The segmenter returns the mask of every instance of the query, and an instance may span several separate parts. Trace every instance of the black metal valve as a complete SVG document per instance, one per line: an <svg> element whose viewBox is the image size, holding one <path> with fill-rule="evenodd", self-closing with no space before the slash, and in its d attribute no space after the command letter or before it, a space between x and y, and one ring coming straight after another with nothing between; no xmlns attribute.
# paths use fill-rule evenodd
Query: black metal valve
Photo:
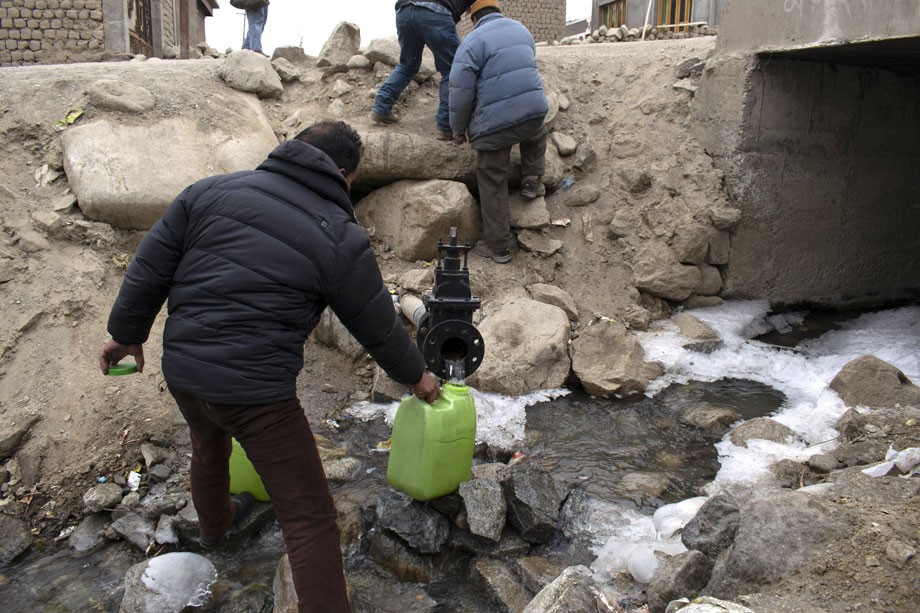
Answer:
<svg viewBox="0 0 920 613"><path fill-rule="evenodd" d="M422 298L428 312L418 326L417 343L423 355L429 370L442 378L450 380L463 380L478 369L484 355L484 342L482 336L473 324L473 314L480 306L480 300L471 293L467 255L472 248L469 243L458 245L456 227L451 227L450 232L450 243L445 245L439 237L437 265L435 269L433 291Z"/></svg>

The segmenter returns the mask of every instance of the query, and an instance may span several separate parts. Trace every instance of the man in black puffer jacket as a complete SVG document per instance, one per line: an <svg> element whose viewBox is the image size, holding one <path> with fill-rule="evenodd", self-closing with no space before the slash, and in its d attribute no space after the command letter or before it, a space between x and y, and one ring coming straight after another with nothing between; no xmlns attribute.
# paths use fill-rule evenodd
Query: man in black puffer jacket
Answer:
<svg viewBox="0 0 920 613"><path fill-rule="evenodd" d="M204 548L215 547L252 502L229 495L229 463L232 435L239 441L264 483L281 526L301 611L348 611L335 508L310 428L296 394L295 381L302 367L304 343L327 305L393 380L412 386L416 395L432 403L441 393L436 379L426 371L423 358L396 315L366 235L356 221L348 192L360 159L361 141L357 133L343 122L321 122L278 146L257 169L203 179L185 189L143 239L111 311L108 327L111 337L98 358L103 373L125 356L135 356L139 372L144 366L143 344L163 303L169 298L162 359L164 377L190 428L192 445L191 490L200 523L200 542Z"/></svg>

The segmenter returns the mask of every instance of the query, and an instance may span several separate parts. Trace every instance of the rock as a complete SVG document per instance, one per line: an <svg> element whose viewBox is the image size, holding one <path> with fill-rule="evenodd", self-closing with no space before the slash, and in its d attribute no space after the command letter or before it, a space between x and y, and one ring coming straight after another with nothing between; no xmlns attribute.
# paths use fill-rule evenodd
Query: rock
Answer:
<svg viewBox="0 0 920 613"><path fill-rule="evenodd" d="M571 345L572 369L588 393L594 396L606 397L613 396L626 396L641 393L645 390L649 382L662 374L662 369L658 364L645 361L643 348L636 339L628 334L624 325L617 323L602 321L584 329Z"/></svg>
<svg viewBox="0 0 920 613"><path fill-rule="evenodd" d="M273 613L298 613L298 600L294 583L288 554L286 552L280 560L275 573L272 586L273 590Z"/></svg>
<svg viewBox="0 0 920 613"><path fill-rule="evenodd" d="M366 354L366 350L355 339L329 307L323 311L317 325L311 334L319 342L328 347L336 349L344 355L354 360Z"/></svg>
<svg viewBox="0 0 920 613"><path fill-rule="evenodd" d="M550 141L555 147L559 155L563 157L569 156L576 152L577 147L577 143L574 138L565 133L553 131L550 135Z"/></svg>
<svg viewBox="0 0 920 613"><path fill-rule="evenodd" d="M386 37L378 38L371 41L365 50L364 55L371 64L375 64L379 62L391 67L395 67L399 61L400 49L397 36Z"/></svg>
<svg viewBox="0 0 920 613"><path fill-rule="evenodd" d="M509 206L511 228L538 229L549 227L551 221L549 212L546 201L544 197L539 197L533 200L527 200L521 197L519 193L513 193L509 198Z"/></svg>
<svg viewBox="0 0 920 613"><path fill-rule="evenodd" d="M697 77L701 76L702 71L706 64L705 60L701 60L698 58L689 58L679 63L675 69L675 75L677 79L684 79L692 76Z"/></svg>
<svg viewBox="0 0 920 613"><path fill-rule="evenodd" d="M714 560L732 544L740 522L740 510L729 496L725 494L718 494L707 500L692 519L685 525L681 534L681 540L688 549L699 551Z"/></svg>
<svg viewBox="0 0 920 613"><path fill-rule="evenodd" d="M714 266L704 263L698 263L697 265L700 270L701 276L701 281L695 292L702 296L715 296L722 290L723 284L722 278L719 269Z"/></svg>
<svg viewBox="0 0 920 613"><path fill-rule="evenodd" d="M123 229L149 229L161 216L173 199L189 184L212 174L255 168L278 143L259 102L246 94L228 91L218 99L209 99L206 109L178 117L168 117L146 126L110 122L103 120L68 128L62 135L64 147L64 163L70 187L77 196L81 210L90 219L104 222ZM214 114L224 118L214 129L201 130L198 121ZM150 164L151 160L182 159L182 164ZM135 146L139 142L145 143L143 148Z"/></svg>
<svg viewBox="0 0 920 613"><path fill-rule="evenodd" d="M89 102L100 109L122 112L135 113L142 113L153 109L156 101L155 96L148 90L140 86L117 80L103 79L92 83L87 91Z"/></svg>
<svg viewBox="0 0 920 613"><path fill-rule="evenodd" d="M167 480L171 473L170 467L164 464L157 464L149 469L149 473L152 478L156 481L161 482Z"/></svg>
<svg viewBox="0 0 920 613"><path fill-rule="evenodd" d="M353 457L347 457L328 461L323 463L323 467L329 481L336 482L349 482L355 480L362 467L361 461Z"/></svg>
<svg viewBox="0 0 920 613"><path fill-rule="evenodd" d="M730 233L726 231L714 231L709 234L709 245L705 262L715 266L720 265L726 265L729 263L730 249Z"/></svg>
<svg viewBox="0 0 920 613"><path fill-rule="evenodd" d="M469 480L460 484L459 491L465 508L470 532L474 534L497 542L501 537L505 522L507 507L499 480L493 477L484 477Z"/></svg>
<svg viewBox="0 0 920 613"><path fill-rule="evenodd" d="M346 64L349 59L358 52L360 45L360 30L357 25L346 22L341 22L336 25L319 53L316 63L317 68L323 68L340 64Z"/></svg>
<svg viewBox="0 0 920 613"><path fill-rule="evenodd" d="M896 367L872 355L863 355L847 363L833 379L829 387L837 393L847 406L852 407L863 405L871 408L892 407L896 405L920 405L920 389L915 385Z"/></svg>
<svg viewBox="0 0 920 613"><path fill-rule="evenodd" d="M268 59L257 53L247 50L240 50L229 54L221 63L218 74L233 89L257 94L260 99L279 97L283 92L283 85L280 77L274 69Z"/></svg>
<svg viewBox="0 0 920 613"><path fill-rule="evenodd" d="M542 389L555 389L562 386L569 373L570 365L567 351L570 328L568 318L563 310L557 307L532 300L521 293L511 292L497 301L484 305L486 318L477 326L488 348L482 366L469 378L469 384L480 390L496 392L508 395L518 395Z"/></svg>
<svg viewBox="0 0 920 613"><path fill-rule="evenodd" d="M393 490L386 490L380 496L377 506L377 521L381 528L387 529L401 537L411 547L421 553L435 553L441 551L448 539L450 530L448 520L438 512L414 501L408 496Z"/></svg>
<svg viewBox="0 0 920 613"><path fill-rule="evenodd" d="M666 558L661 565L646 590L648 598L648 607L649 613L663 613L666 609L669 602L683 596L695 597L708 583L713 564L706 555L698 551L689 551Z"/></svg>
<svg viewBox="0 0 920 613"><path fill-rule="evenodd" d="M373 192L361 200L356 209L358 220L363 226L375 228L375 237L391 246L398 256L406 261L431 260L437 258L437 242L439 238L446 240L450 234L450 228L456 227L460 238L473 244L479 238L480 224L476 203L466 186L459 182L434 179L426 181L405 180L396 182Z"/></svg>
<svg viewBox="0 0 920 613"><path fill-rule="evenodd" d="M681 334L692 341L721 341L719 335L709 326L690 314L684 313L678 313L671 319L677 326Z"/></svg>
<svg viewBox="0 0 920 613"><path fill-rule="evenodd" d="M886 558L895 564L899 568L903 567L910 559L916 555L916 550L912 547L898 540L892 540L887 543L885 552Z"/></svg>
<svg viewBox="0 0 920 613"><path fill-rule="evenodd" d="M114 228L107 224L87 221L83 219L69 217L48 211L35 211L31 216L37 227L46 233L48 237L84 245L88 245L93 248L108 248L113 246L116 241Z"/></svg>
<svg viewBox="0 0 920 613"><path fill-rule="evenodd" d="M424 180L439 179L463 182L469 186L476 185L475 172L475 153L472 149L454 147L432 137L383 129L361 133L364 149L360 167L355 186L374 188L400 180L413 179Z"/></svg>
<svg viewBox="0 0 920 613"><path fill-rule="evenodd" d="M85 517L74 529L68 538L68 545L78 554L89 553L99 548L106 542L104 534L108 521L107 514L103 513L95 513Z"/></svg>
<svg viewBox="0 0 920 613"><path fill-rule="evenodd" d="M535 594L541 591L565 571L564 567L545 558L540 556L527 556L514 560L514 568L522 583L527 589Z"/></svg>
<svg viewBox="0 0 920 613"><path fill-rule="evenodd" d="M700 270L695 266L682 264L668 246L657 241L648 241L640 249L637 255L633 270L633 283L638 289L667 300L681 301L689 297L700 284L701 280Z"/></svg>
<svg viewBox="0 0 920 613"><path fill-rule="evenodd" d="M9 416L3 420L0 430L0 462L4 461L16 453L22 443L33 426L41 420L41 417L37 415L25 416L18 419L9 419Z"/></svg>
<svg viewBox="0 0 920 613"><path fill-rule="evenodd" d="M179 536L174 525L175 519L168 515L160 515L154 534L154 540L160 544L177 544L179 541Z"/></svg>
<svg viewBox="0 0 920 613"><path fill-rule="evenodd" d="M601 190L595 186L589 185L582 185L571 190L564 200L564 204L569 207L580 207L597 201L601 195Z"/></svg>
<svg viewBox="0 0 920 613"><path fill-rule="evenodd" d="M709 403L704 403L691 408L681 416L681 421L686 424L720 435L733 424L741 420L742 416L736 411L730 408L716 405Z"/></svg>
<svg viewBox="0 0 920 613"><path fill-rule="evenodd" d="M569 293L562 289L552 285L541 283L535 283L526 287L528 291L534 300L559 307L565 312L570 321L578 321L578 311L575 301Z"/></svg>
<svg viewBox="0 0 920 613"><path fill-rule="evenodd" d="M591 571L586 566L574 566L565 569L560 575L538 593L523 609L523 613L572 613L602 610L595 595Z"/></svg>
<svg viewBox="0 0 920 613"><path fill-rule="evenodd" d="M143 561L131 567L126 574L124 582L124 594L119 613L146 613L154 610L160 613L178 613L189 607L200 607L208 602L210 595L210 587L217 579L217 571L213 564L205 557L197 554L185 552L171 552Z"/></svg>
<svg viewBox="0 0 920 613"><path fill-rule="evenodd" d="M729 207L720 207L710 210L709 217L714 227L719 230L730 231L735 229L741 218L741 210Z"/></svg>
<svg viewBox="0 0 920 613"><path fill-rule="evenodd" d="M671 250L679 262L683 264L702 264L707 256L709 243L709 229L691 221L681 221L676 229L670 241Z"/></svg>
<svg viewBox="0 0 920 613"><path fill-rule="evenodd" d="M373 382L371 396L371 401L377 403L385 403L399 401L408 395L409 391L408 387L393 380L377 365L375 365Z"/></svg>
<svg viewBox="0 0 920 613"><path fill-rule="evenodd" d="M512 569L506 562L497 559L481 558L474 561L471 568L473 575L478 577L485 587L486 592L498 605L495 610L510 611L522 611L531 600L534 595L522 585Z"/></svg>
<svg viewBox="0 0 920 613"><path fill-rule="evenodd" d="M364 55L357 54L348 59L347 65L350 70L370 70L373 65Z"/></svg>
<svg viewBox="0 0 920 613"><path fill-rule="evenodd" d="M867 422L866 417L862 415L853 409L848 409L838 420L833 427L839 432L838 438L843 441L852 441L864 434L864 427Z"/></svg>
<svg viewBox="0 0 920 613"><path fill-rule="evenodd" d="M563 248L564 244L561 240L552 238L544 231L526 230L521 230L517 235L517 241L519 246L526 251L545 257L551 256L558 252Z"/></svg>
<svg viewBox="0 0 920 613"><path fill-rule="evenodd" d="M283 83L287 83L295 81L301 76L302 71L296 67L293 63L283 57L280 57L272 59L271 64L272 67L278 75Z"/></svg>
<svg viewBox="0 0 920 613"><path fill-rule="evenodd" d="M335 97L339 97L351 92L354 90L354 86L339 78L335 83L330 94Z"/></svg>
<svg viewBox="0 0 920 613"><path fill-rule="evenodd" d="M272 63L278 59L283 59L296 66L305 64L308 62L308 58L302 46L298 46L290 45L288 46L284 46L276 47L273 52L271 58Z"/></svg>
<svg viewBox="0 0 920 613"><path fill-rule="evenodd" d="M111 526L115 533L137 547L142 551L146 552L150 546L154 541L154 535L157 529L150 520L137 513L129 513L124 516L112 522Z"/></svg>
<svg viewBox="0 0 920 613"><path fill-rule="evenodd" d="M90 512L97 512L108 509L114 508L122 499L122 487L112 482L106 482L94 486L83 495L83 503Z"/></svg>
<svg viewBox="0 0 920 613"><path fill-rule="evenodd" d="M852 510L805 493L781 491L773 495L752 501L741 509L741 520L732 545L716 562L710 581L703 594L726 598L739 593L751 593L766 585L780 581L804 570L815 557L849 535L858 524L857 514Z"/></svg>
<svg viewBox="0 0 920 613"><path fill-rule="evenodd" d="M810 457L806 462L806 464L813 472L821 474L826 474L836 469L840 468L837 458L831 455L825 454L817 454Z"/></svg>
<svg viewBox="0 0 920 613"><path fill-rule="evenodd" d="M556 484L551 475L534 462L526 460L514 467L509 476L502 484L508 508L508 520L515 527L524 539L531 542L546 543L557 533L560 510L565 494Z"/></svg>
<svg viewBox="0 0 920 613"><path fill-rule="evenodd" d="M672 486L670 479L666 474L660 472L650 471L633 471L624 475L616 485L616 490L629 498L645 497L654 498L660 498L667 489Z"/></svg>
<svg viewBox="0 0 920 613"><path fill-rule="evenodd" d="M786 443L795 438L795 432L786 426L768 418L755 418L745 421L734 428L729 435L730 442L741 447L747 447L747 442L754 439L761 439L781 443Z"/></svg>
<svg viewBox="0 0 920 613"><path fill-rule="evenodd" d="M154 464L159 464L165 461L168 455L168 451L165 449L149 443L143 443L140 448L141 455L144 459L145 465L149 470Z"/></svg>
<svg viewBox="0 0 920 613"><path fill-rule="evenodd" d="M0 513L0 568L5 567L18 556L29 548L32 542L32 538L27 524L20 519L4 513Z"/></svg>

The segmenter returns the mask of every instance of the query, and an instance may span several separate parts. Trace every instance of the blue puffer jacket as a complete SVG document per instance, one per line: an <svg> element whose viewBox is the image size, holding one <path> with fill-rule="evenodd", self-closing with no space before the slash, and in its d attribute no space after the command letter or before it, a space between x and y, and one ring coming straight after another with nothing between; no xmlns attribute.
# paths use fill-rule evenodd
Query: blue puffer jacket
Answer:
<svg viewBox="0 0 920 613"><path fill-rule="evenodd" d="M143 344L164 301L168 298L168 316L164 329L163 373L169 386L211 402L234 404L268 404L296 397L296 379L303 366L304 343L327 304L393 380L406 384L417 383L425 369L424 361L395 312L364 230L356 223L347 184L332 160L322 151L297 139L280 144L256 170L206 178L185 189L143 239L110 314L108 329L114 340L124 344Z"/></svg>
<svg viewBox="0 0 920 613"><path fill-rule="evenodd" d="M480 19L474 28L462 41L455 55L449 79L449 107L451 128L456 133L467 133L471 141L546 115L548 108L535 58L535 44L532 36L523 24L494 12Z"/></svg>

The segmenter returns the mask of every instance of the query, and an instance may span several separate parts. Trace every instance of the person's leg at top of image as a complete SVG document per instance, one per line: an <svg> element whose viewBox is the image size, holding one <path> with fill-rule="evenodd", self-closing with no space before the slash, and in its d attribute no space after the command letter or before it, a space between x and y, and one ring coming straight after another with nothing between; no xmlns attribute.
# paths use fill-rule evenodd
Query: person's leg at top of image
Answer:
<svg viewBox="0 0 920 613"><path fill-rule="evenodd" d="M267 20L268 6L265 6L258 9L254 9L246 11L247 19L247 29L242 48L251 50L258 53L262 53L262 45L261 38Z"/></svg>
<svg viewBox="0 0 920 613"><path fill-rule="evenodd" d="M392 116L392 109L402 92L414 78L420 68L424 43L423 39L418 29L419 25L418 14L433 12L413 5L409 5L396 12L396 22L400 53L399 62L385 82L379 89L373 104L372 113L377 116L384 118Z"/></svg>
<svg viewBox="0 0 920 613"><path fill-rule="evenodd" d="M439 103L436 115L436 125L438 132L444 132L447 138L452 138L452 133L449 121L449 109L448 105L449 89L449 76L455 53L460 43L455 24L451 16L430 11L420 11L418 19L425 43L431 50L434 56L436 70L440 73L441 77L439 88Z"/></svg>

